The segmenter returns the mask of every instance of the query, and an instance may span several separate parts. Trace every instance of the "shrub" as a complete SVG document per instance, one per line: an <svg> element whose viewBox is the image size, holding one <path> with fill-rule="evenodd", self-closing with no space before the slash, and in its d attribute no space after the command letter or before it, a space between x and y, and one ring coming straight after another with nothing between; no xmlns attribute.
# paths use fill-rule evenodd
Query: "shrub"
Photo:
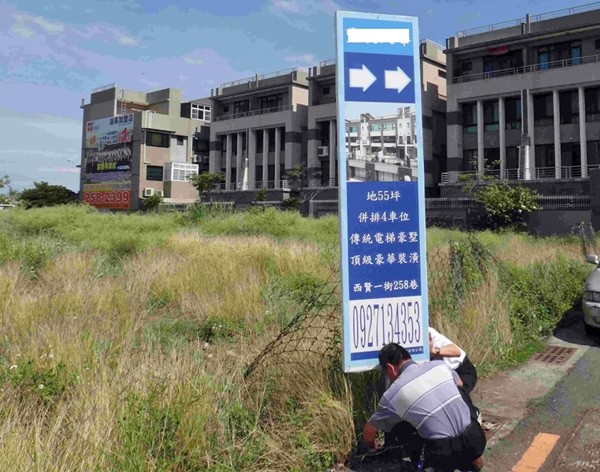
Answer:
<svg viewBox="0 0 600 472"><path fill-rule="evenodd" d="M538 208L537 203L538 195L536 191L525 188L522 185L510 186L507 182L495 183L483 186L474 193L475 200L484 207L486 214L488 226L492 229L505 228L510 227L514 229L522 229L525 224L523 220L524 215Z"/></svg>

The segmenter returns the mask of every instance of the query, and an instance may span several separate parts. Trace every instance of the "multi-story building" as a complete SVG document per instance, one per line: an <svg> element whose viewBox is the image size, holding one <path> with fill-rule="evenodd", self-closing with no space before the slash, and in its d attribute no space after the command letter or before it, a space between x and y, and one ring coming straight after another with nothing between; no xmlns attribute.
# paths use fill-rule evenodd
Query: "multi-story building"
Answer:
<svg viewBox="0 0 600 472"><path fill-rule="evenodd" d="M199 194L188 181L190 174L199 172L199 165L207 164L208 150L208 124L210 120L210 102L205 99L182 104L182 92L175 89L166 89L147 93L121 89L113 84L93 90L89 104L82 103L83 123L80 194L85 202L100 208L128 210L143 208L143 199L152 195L161 195L167 203L188 203L196 200Z"/></svg>
<svg viewBox="0 0 600 472"><path fill-rule="evenodd" d="M337 186L338 168L337 160L338 146L336 139L337 121L335 82L336 82L335 61L325 61L309 70L308 148L307 161L311 186ZM445 170L446 150L446 62L443 47L429 40L423 40L420 44L421 70L421 85L423 132L423 143L426 196L437 196L441 172ZM388 117L375 117L365 114L355 123L346 123L346 131L352 153L348 156L354 158L350 164L352 171L349 175L356 177L366 172L366 161L364 156L375 156L379 153L388 155L392 154L399 159L410 157L410 153L416 153L415 110L409 111L399 107L398 114ZM379 161L377 167L387 174L395 174L397 178L403 178L405 174L398 174L398 165ZM368 146L360 148L357 140L361 129L363 138L368 140ZM410 165L416 173L416 161ZM368 122L377 129L372 129L364 123Z"/></svg>
<svg viewBox="0 0 600 472"><path fill-rule="evenodd" d="M309 184L313 187L337 187L338 181L337 121L336 86L336 60L322 61L319 65L309 69L308 83L309 89L308 129L307 165L309 177Z"/></svg>
<svg viewBox="0 0 600 472"><path fill-rule="evenodd" d="M413 107L402 107L397 109L397 113L393 115L374 117L368 113L362 113L358 120L346 120L346 136L345 151L348 179L352 181L393 181L416 180L418 176L416 138L416 113Z"/></svg>
<svg viewBox="0 0 600 472"><path fill-rule="evenodd" d="M209 172L223 172L225 176L224 189L228 191L266 189L283 189L286 172L298 165L305 164L306 158L308 93L307 72L296 68L289 70L262 75L223 84L211 93L212 121L210 131L210 149Z"/></svg>
<svg viewBox="0 0 600 472"><path fill-rule="evenodd" d="M442 194L450 196L459 193L461 172L479 176L490 175L511 181L521 181L545 194L564 193L587 193L589 170L600 166L600 2L544 14L530 15L512 21L461 32L447 40L448 88L447 116L448 144L447 172L442 175Z"/></svg>

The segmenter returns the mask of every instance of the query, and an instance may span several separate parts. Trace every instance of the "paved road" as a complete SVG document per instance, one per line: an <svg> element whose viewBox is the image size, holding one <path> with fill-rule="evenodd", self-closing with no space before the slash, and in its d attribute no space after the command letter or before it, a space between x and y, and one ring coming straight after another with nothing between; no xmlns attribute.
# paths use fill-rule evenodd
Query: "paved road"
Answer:
<svg viewBox="0 0 600 472"><path fill-rule="evenodd" d="M600 471L600 337L586 335L580 320L580 314L575 312L565 318L549 344L576 346L581 356L559 383L544 397L533 404L527 415L511 433L489 448L485 471L495 472L550 471L562 472L579 471Z"/></svg>

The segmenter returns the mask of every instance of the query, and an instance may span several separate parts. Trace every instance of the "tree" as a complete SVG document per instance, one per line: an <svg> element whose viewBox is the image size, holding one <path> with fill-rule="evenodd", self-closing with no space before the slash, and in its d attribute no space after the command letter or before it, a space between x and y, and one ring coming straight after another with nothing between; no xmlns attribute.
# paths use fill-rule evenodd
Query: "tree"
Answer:
<svg viewBox="0 0 600 472"><path fill-rule="evenodd" d="M8 188L8 192L0 195L0 204L14 204L18 202L19 196L19 192L10 187L10 179L8 175L4 175L3 177L0 177L0 191L5 188Z"/></svg>
<svg viewBox="0 0 600 472"><path fill-rule="evenodd" d="M189 180L194 187L198 190L200 197L201 202L207 193L214 188L214 185L225 181L225 174L221 172L215 173L203 172L201 173L192 175Z"/></svg>
<svg viewBox="0 0 600 472"><path fill-rule="evenodd" d="M163 201L163 197L159 195L153 195L144 199L144 208L148 211L154 211L158 209L160 205Z"/></svg>
<svg viewBox="0 0 600 472"><path fill-rule="evenodd" d="M495 229L510 227L517 229L522 228L525 224L522 217L526 214L539 208L537 202L539 195L537 192L524 187L520 185L510 186L505 182L500 183L494 183L483 186L474 192L474 199L484 207L489 227Z"/></svg>
<svg viewBox="0 0 600 472"><path fill-rule="evenodd" d="M35 182L33 188L23 190L20 195L20 199L27 209L28 208L52 206L77 202L77 194L63 186L59 185L52 185L43 181L41 182Z"/></svg>

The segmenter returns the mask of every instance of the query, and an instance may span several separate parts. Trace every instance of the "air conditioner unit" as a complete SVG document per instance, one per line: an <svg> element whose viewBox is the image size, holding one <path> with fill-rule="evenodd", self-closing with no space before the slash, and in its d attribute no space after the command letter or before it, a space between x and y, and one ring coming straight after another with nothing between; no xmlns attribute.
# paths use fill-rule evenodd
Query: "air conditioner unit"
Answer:
<svg viewBox="0 0 600 472"><path fill-rule="evenodd" d="M164 197L164 191L162 190L155 190L154 195L161 197Z"/></svg>
<svg viewBox="0 0 600 472"><path fill-rule="evenodd" d="M319 146L317 149L317 156L320 157L325 157L329 156L329 150L328 146Z"/></svg>
<svg viewBox="0 0 600 472"><path fill-rule="evenodd" d="M152 188L144 188L143 193L143 197L149 197L154 195L154 189Z"/></svg>

